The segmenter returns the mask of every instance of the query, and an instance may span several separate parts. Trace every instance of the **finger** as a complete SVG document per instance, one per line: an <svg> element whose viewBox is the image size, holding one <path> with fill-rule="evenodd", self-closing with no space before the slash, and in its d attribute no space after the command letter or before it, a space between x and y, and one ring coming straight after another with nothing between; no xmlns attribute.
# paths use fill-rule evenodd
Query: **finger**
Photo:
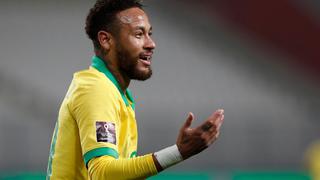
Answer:
<svg viewBox="0 0 320 180"><path fill-rule="evenodd" d="M211 114L208 118L201 126L204 131L209 129L213 126L216 121L220 120L220 117L223 115L224 111L223 109L220 109Z"/></svg>
<svg viewBox="0 0 320 180"><path fill-rule="evenodd" d="M214 123L210 121L206 121L203 125L200 126L202 131L204 132L208 132L212 129L215 129L213 128L214 124Z"/></svg>
<svg viewBox="0 0 320 180"><path fill-rule="evenodd" d="M223 123L224 119L224 115L222 115L219 121L217 126L218 130L220 129Z"/></svg>
<svg viewBox="0 0 320 180"><path fill-rule="evenodd" d="M215 142L218 138L220 134L220 129L222 125L224 119L224 115L223 114L220 118L220 119L216 128L213 127L211 128L207 131L209 134L208 146L209 146Z"/></svg>
<svg viewBox="0 0 320 180"><path fill-rule="evenodd" d="M219 119L220 116L224 114L224 110L223 109L219 109L217 110L213 113L210 115L208 119L215 121Z"/></svg>
<svg viewBox="0 0 320 180"><path fill-rule="evenodd" d="M185 123L184 124L182 128L185 129L189 128L191 126L193 119L194 121L194 116L192 112L189 112L188 116Z"/></svg>
<svg viewBox="0 0 320 180"><path fill-rule="evenodd" d="M215 142L218 138L219 133L217 134L210 139L207 145L208 146L209 146Z"/></svg>
<svg viewBox="0 0 320 180"><path fill-rule="evenodd" d="M215 142L218 138L220 133L220 131L215 131L211 133L208 139L208 145L210 145Z"/></svg>
<svg viewBox="0 0 320 180"><path fill-rule="evenodd" d="M224 114L220 114L220 115L217 119L217 120L213 122L212 121L208 121L212 123L213 123L213 124L208 131L210 132L219 130L221 128L224 118Z"/></svg>

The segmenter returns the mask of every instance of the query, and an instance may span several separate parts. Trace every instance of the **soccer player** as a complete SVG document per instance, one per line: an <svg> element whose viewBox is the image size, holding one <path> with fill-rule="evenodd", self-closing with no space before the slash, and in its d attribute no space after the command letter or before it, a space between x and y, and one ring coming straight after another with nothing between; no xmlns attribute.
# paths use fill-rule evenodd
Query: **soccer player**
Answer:
<svg viewBox="0 0 320 180"><path fill-rule="evenodd" d="M320 180L320 140L317 140L313 142L308 146L306 153L305 151L305 159L306 167L310 174L313 180Z"/></svg>
<svg viewBox="0 0 320 180"><path fill-rule="evenodd" d="M88 37L92 40L95 54L92 59L92 63L89 69L74 73L73 79L59 111L59 115L54 132L52 140L47 173L47 179L73 179L82 180L91 179L95 180L102 179L120 180L125 179L144 179L151 176L204 150L217 139L224 117L223 110L217 110L198 127L190 128L195 115L190 112L181 129L175 144L159 151L141 156L137 156L137 129L134 110L135 104L133 97L128 87L131 80L147 80L152 74L151 64L153 51L156 46L151 37L152 29L147 15L143 10L140 2L136 0L98 0L87 16L85 29Z"/></svg>

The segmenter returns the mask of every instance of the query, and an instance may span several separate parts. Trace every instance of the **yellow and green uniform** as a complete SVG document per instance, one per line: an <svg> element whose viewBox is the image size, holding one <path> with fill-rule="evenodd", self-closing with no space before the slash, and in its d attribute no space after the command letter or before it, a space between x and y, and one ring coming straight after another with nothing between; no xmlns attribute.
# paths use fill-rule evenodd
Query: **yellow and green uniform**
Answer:
<svg viewBox="0 0 320 180"><path fill-rule="evenodd" d="M320 140L318 140L314 142L308 147L306 154L306 160L308 168L313 180L320 180Z"/></svg>
<svg viewBox="0 0 320 180"><path fill-rule="evenodd" d="M92 59L92 66L85 70L75 73L73 79L59 111L59 115L54 132L51 147L47 173L47 179L96 179L105 178L116 179L143 178L157 173L151 154L144 156L136 157L137 143L137 130L134 109L134 101L129 90L124 93L121 89L118 82L112 74L107 68L106 63L95 55Z"/></svg>

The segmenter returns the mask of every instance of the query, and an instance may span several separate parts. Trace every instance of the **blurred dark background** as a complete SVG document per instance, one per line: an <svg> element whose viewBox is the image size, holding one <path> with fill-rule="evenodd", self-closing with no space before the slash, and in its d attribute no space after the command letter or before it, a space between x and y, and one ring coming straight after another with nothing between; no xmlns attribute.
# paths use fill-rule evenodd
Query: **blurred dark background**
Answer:
<svg viewBox="0 0 320 180"><path fill-rule="evenodd" d="M189 111L196 115L195 127L216 109L225 108L225 120L219 140L203 153L180 164L170 170L177 171L195 171L218 172L234 170L277 170L304 171L304 154L309 144L319 138L320 96L320 2L315 0L285 0L281 1L229 0L202 0L198 1L186 0L168 1L145 0L146 9L153 27L153 33L157 46L153 60L154 76L146 82L132 82L130 87L136 99L136 114L139 132L139 154L153 152L175 143L178 132ZM84 31L85 17L95 1L29 0L24 1L12 0L0 0L0 168L0 172L30 171L45 172L47 164L50 143L59 107L70 83L74 72L88 67L93 53L91 44Z"/></svg>

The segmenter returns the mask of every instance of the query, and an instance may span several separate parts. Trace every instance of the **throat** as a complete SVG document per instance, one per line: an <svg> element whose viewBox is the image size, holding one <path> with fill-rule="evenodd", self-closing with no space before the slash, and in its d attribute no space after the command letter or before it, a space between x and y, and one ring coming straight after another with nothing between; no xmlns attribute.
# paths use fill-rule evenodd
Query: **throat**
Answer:
<svg viewBox="0 0 320 180"><path fill-rule="evenodd" d="M113 66L112 65L108 65L108 67L110 71L113 75L119 84L122 91L123 92L125 93L130 83L130 78L123 73L122 74L120 70L119 70Z"/></svg>

